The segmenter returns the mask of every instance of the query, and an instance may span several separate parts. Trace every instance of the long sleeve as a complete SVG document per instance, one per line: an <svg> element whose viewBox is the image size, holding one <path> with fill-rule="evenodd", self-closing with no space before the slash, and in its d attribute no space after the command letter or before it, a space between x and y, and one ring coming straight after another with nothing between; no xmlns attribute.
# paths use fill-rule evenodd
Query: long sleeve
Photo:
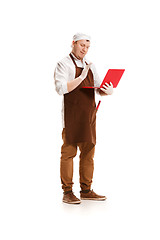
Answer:
<svg viewBox="0 0 160 240"><path fill-rule="evenodd" d="M68 93L67 86L68 77L69 77L68 69L64 63L60 62L58 62L54 72L54 74L55 88L57 92L59 95L63 95L67 93Z"/></svg>

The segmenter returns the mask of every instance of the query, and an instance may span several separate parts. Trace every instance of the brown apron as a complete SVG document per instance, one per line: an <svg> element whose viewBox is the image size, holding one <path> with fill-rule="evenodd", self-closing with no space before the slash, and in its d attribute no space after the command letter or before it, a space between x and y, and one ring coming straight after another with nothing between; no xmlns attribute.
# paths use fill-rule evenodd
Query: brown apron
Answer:
<svg viewBox="0 0 160 240"><path fill-rule="evenodd" d="M66 94L64 94L64 119L65 123L66 139L66 143L69 144L77 143L82 142L90 142L94 144L96 144L96 110L95 97L95 93L94 89L90 88L81 88L84 86L94 86L94 81L92 71L89 69L87 77L83 80L81 84L78 86L72 91ZM76 68L76 73L75 78L76 78L80 76L83 69L84 68L77 67L77 66L72 55L70 53L70 56Z"/></svg>

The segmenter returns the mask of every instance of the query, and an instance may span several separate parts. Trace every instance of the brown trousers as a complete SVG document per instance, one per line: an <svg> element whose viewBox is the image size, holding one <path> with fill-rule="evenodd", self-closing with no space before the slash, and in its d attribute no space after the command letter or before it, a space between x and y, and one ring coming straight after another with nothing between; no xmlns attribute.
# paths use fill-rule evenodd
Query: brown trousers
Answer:
<svg viewBox="0 0 160 240"><path fill-rule="evenodd" d="M73 158L76 156L77 152L77 147L79 147L80 153L79 169L80 183L81 190L89 190L91 186L93 176L94 166L94 161L93 159L95 151L95 145L92 143L87 142L77 143L71 145L66 143L65 136L65 129L63 129L62 134L63 144L61 148L61 155L60 170L60 174L62 186L62 188L64 192L72 190L73 181L72 183L73 175Z"/></svg>

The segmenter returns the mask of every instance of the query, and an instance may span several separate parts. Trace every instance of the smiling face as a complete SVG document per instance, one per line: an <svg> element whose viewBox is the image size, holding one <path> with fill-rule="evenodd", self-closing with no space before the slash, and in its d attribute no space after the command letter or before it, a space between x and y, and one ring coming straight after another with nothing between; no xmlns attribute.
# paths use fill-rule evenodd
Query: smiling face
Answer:
<svg viewBox="0 0 160 240"><path fill-rule="evenodd" d="M88 40L79 40L75 42L73 40L72 45L72 52L78 59L82 60L87 53L90 46L90 41Z"/></svg>

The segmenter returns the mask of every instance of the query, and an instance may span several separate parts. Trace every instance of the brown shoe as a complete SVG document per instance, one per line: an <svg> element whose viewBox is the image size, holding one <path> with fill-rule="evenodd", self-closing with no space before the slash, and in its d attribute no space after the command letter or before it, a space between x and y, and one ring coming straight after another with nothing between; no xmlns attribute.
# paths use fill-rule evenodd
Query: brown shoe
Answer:
<svg viewBox="0 0 160 240"><path fill-rule="evenodd" d="M74 195L72 191L68 193L64 193L63 198L63 200L61 200L65 203L72 204L80 204L81 203L80 199L79 199Z"/></svg>
<svg viewBox="0 0 160 240"><path fill-rule="evenodd" d="M81 191L80 194L80 198L83 200L95 200L100 201L108 199L105 197L107 196L103 196L96 194L93 190L89 190L89 192L85 192Z"/></svg>

